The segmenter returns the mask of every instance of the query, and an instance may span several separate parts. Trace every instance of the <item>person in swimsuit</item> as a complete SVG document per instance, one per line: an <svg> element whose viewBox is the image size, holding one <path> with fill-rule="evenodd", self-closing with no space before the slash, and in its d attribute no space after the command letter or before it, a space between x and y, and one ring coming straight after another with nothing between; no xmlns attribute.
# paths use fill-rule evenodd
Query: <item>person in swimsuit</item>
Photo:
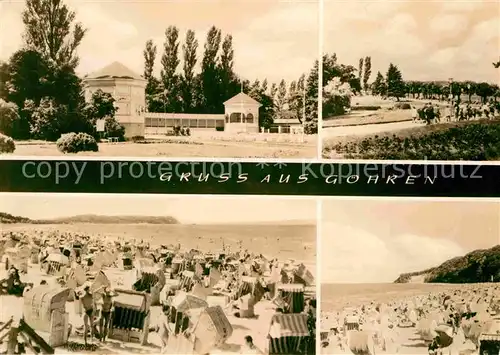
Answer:
<svg viewBox="0 0 500 355"><path fill-rule="evenodd" d="M90 290L90 286L86 285L84 289L82 295L79 297L85 312L83 316L84 326L84 340L86 346L87 344L87 334L89 330L90 325L91 342L94 336L94 298Z"/></svg>
<svg viewBox="0 0 500 355"><path fill-rule="evenodd" d="M113 304L113 298L115 295L110 289L109 287L106 287L102 296L101 315L99 322L100 333L101 337L101 341L105 341L108 332L111 312Z"/></svg>

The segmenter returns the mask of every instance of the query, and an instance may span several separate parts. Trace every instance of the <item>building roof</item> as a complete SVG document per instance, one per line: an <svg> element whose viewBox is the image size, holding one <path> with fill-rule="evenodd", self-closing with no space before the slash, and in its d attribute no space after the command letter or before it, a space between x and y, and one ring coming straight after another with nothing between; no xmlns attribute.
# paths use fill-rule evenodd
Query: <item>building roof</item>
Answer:
<svg viewBox="0 0 500 355"><path fill-rule="evenodd" d="M119 62L114 62L93 73L86 76L86 79L93 79L116 78L129 79L140 80L145 80L138 74L137 74L123 64Z"/></svg>
<svg viewBox="0 0 500 355"><path fill-rule="evenodd" d="M261 104L253 98L242 92L241 92L236 95L228 100L224 102L224 105L249 105L254 106L256 105L261 106Z"/></svg>

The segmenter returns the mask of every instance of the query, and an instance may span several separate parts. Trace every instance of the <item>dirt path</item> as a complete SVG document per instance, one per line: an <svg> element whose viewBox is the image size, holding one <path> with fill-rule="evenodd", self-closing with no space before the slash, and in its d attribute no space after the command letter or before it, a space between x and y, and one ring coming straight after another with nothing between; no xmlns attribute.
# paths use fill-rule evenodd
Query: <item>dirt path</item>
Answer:
<svg viewBox="0 0 500 355"><path fill-rule="evenodd" d="M420 123L414 123L411 121L402 121L404 122L399 122L376 124L372 124L352 126L329 127L323 128L323 139L333 138L334 137L357 136L361 136L387 132L391 132L416 127L423 126L426 124Z"/></svg>

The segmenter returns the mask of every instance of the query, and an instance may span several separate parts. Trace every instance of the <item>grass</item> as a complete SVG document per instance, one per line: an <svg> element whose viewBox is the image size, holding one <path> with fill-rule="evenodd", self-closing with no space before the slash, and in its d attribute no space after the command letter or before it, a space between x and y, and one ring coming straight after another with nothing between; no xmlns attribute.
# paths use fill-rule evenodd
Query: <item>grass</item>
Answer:
<svg viewBox="0 0 500 355"><path fill-rule="evenodd" d="M403 160L471 160L475 161L488 160L496 160L500 158L500 120L482 120L436 124L428 126L421 126L389 133L384 133L370 136L335 138L325 139L323 146L323 157L331 159L339 158L354 159Z"/></svg>
<svg viewBox="0 0 500 355"><path fill-rule="evenodd" d="M78 153L78 156L100 156L121 157L125 156L146 157L162 156L167 157L194 157L249 158L253 157L266 158L316 158L316 142L273 142L257 141L253 142L244 140L238 141L205 140L193 139L172 139L157 141L149 141L145 144L128 142L112 143L99 143L99 152L86 152ZM20 156L72 156L58 151L55 143L45 142L16 142L16 150L12 154Z"/></svg>
<svg viewBox="0 0 500 355"><path fill-rule="evenodd" d="M310 264L315 266L316 250L316 229L314 225L300 224L285 224L281 225L271 224L241 225L191 225L179 224L175 225L137 224L117 224L76 223L70 224L33 225L29 224L0 224L3 233L11 231L22 231L27 234L35 234L41 231L48 232L53 231L59 234L72 233L78 233L90 235L98 235L103 237L144 240L154 245L163 244L180 244L185 248L195 248L206 251L212 251L222 250L223 245L230 246L234 250L239 250L239 243L241 242L242 247L254 253L261 253L271 258L303 260Z"/></svg>

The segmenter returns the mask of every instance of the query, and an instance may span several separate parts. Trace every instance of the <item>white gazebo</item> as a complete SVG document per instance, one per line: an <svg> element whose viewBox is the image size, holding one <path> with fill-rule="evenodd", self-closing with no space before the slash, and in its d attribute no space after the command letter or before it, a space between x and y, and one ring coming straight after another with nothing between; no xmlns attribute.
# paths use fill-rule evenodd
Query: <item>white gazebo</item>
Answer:
<svg viewBox="0 0 500 355"><path fill-rule="evenodd" d="M140 136L144 136L144 119L141 114L145 109L146 104L145 89L147 84L146 80L119 62L113 62L113 63L93 73L88 75L83 79L85 88L85 97L88 102L93 93L99 89L112 95L115 100L115 105L118 109L116 113L116 120L125 127L125 134L127 137Z"/></svg>
<svg viewBox="0 0 500 355"><path fill-rule="evenodd" d="M225 110L225 126L224 130L229 133L259 133L260 130L259 125L259 109L262 105L260 103L241 91L240 93L224 102Z"/></svg>

